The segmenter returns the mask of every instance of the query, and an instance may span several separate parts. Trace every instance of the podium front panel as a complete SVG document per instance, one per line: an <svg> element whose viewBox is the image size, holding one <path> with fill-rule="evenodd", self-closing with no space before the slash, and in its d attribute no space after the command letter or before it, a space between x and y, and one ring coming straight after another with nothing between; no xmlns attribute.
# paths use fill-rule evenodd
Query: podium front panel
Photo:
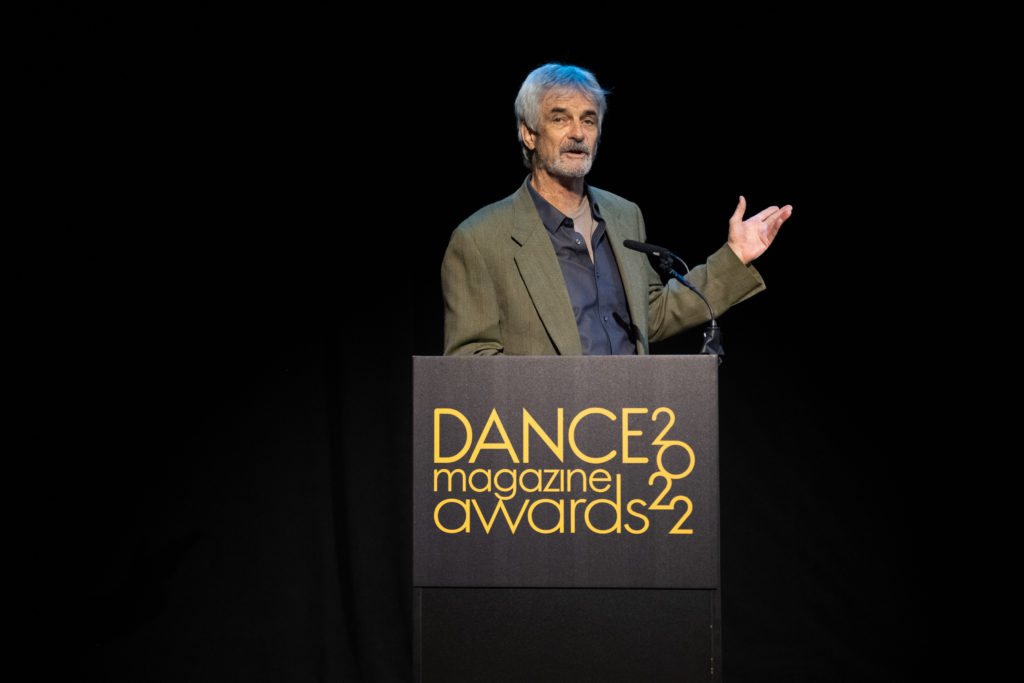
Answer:
<svg viewBox="0 0 1024 683"><path fill-rule="evenodd" d="M475 587L716 589L720 580L718 469L718 358L713 356L598 357L415 357L413 404L413 584L418 587Z"/></svg>

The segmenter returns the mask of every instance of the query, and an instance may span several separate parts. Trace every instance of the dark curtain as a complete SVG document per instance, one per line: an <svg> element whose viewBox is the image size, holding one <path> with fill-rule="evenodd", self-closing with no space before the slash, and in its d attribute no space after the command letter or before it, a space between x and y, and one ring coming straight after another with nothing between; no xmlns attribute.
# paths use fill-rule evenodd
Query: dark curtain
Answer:
<svg viewBox="0 0 1024 683"><path fill-rule="evenodd" d="M51 52L49 144L60 155L61 215L78 226L58 245L65 271L59 334L76 342L60 358L72 428L92 454L61 465L76 494L61 523L71 562L61 583L71 589L61 626L77 652L78 678L108 681L408 681L412 676L410 532L411 356L440 353L441 311L438 271L448 232L473 209L511 193L522 182L511 105L522 76L544 61L565 60L591 67L614 94L592 183L636 200L645 211L651 241L676 247L693 265L718 246L739 193L752 207L791 201L797 213L759 265L770 289L725 315L721 397L725 673L733 681L910 681L934 665L925 555L933 541L923 501L936 473L907 403L917 397L928 370L912 345L914 278L907 272L904 189L920 187L928 150L892 103L915 100L882 69L813 40L829 67L826 79L797 53L772 52L773 60L712 58L702 49L621 52L527 48L515 40L492 44L484 36L448 42L429 30L395 34L376 24L371 41L353 42L368 27L338 12L249 15L123 16L71 9L47 20L62 31ZM654 348L657 353L694 353L700 346L696 331Z"/></svg>

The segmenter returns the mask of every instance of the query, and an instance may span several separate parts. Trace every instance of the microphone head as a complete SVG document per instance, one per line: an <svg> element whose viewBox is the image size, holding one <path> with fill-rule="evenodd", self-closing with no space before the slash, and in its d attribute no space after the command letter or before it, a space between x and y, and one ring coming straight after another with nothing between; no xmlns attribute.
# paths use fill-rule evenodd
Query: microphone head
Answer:
<svg viewBox="0 0 1024 683"><path fill-rule="evenodd" d="M630 249L656 256L660 256L671 253L660 247L654 245L633 240L629 239L623 241L623 245Z"/></svg>

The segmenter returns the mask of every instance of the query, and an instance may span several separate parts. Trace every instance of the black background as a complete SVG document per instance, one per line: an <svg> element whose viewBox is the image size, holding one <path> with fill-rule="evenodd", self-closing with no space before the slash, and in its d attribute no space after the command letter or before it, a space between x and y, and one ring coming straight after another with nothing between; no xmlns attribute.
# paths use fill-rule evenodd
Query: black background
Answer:
<svg viewBox="0 0 1024 683"><path fill-rule="evenodd" d="M969 596L935 579L964 538L949 533L960 516L948 492L951 426L935 408L953 391L944 355L968 334L972 308L935 289L938 237L925 228L962 201L945 183L960 143L935 144L961 64L956 53L912 38L930 30L925 20L839 11L798 27L784 17L613 14L591 23L555 8L511 8L490 19L406 11L369 18L330 8L118 13L66 6L38 17L41 36L27 57L43 97L26 102L35 149L21 175L38 191L33 290L49 303L33 309L39 392L64 414L57 431L74 445L53 451L68 503L49 527L60 553L49 641L71 646L81 677L112 681L402 681L411 679L410 494L411 355L438 355L441 343L440 260L450 231L474 209L512 193L523 180L511 104L523 76L547 60L590 67L612 95L591 183L632 199L644 209L650 241L670 247L694 266L720 245L740 193L752 209L789 202L795 213L758 266L769 289L722 317L726 360L721 369L724 674L729 681L907 681L953 665L969 648L942 614ZM656 353L693 353L700 346L696 332L656 346ZM959 247L980 251L983 238L967 232ZM971 99L971 86L957 87L955 100Z"/></svg>

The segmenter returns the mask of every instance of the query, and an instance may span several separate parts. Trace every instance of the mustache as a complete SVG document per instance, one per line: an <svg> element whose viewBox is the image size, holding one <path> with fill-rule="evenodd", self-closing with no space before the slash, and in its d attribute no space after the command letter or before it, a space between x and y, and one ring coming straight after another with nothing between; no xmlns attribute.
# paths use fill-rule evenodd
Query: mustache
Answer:
<svg viewBox="0 0 1024 683"><path fill-rule="evenodd" d="M575 142L566 144L560 147L560 153L583 153L589 156L592 154L592 149L588 144L581 142Z"/></svg>

